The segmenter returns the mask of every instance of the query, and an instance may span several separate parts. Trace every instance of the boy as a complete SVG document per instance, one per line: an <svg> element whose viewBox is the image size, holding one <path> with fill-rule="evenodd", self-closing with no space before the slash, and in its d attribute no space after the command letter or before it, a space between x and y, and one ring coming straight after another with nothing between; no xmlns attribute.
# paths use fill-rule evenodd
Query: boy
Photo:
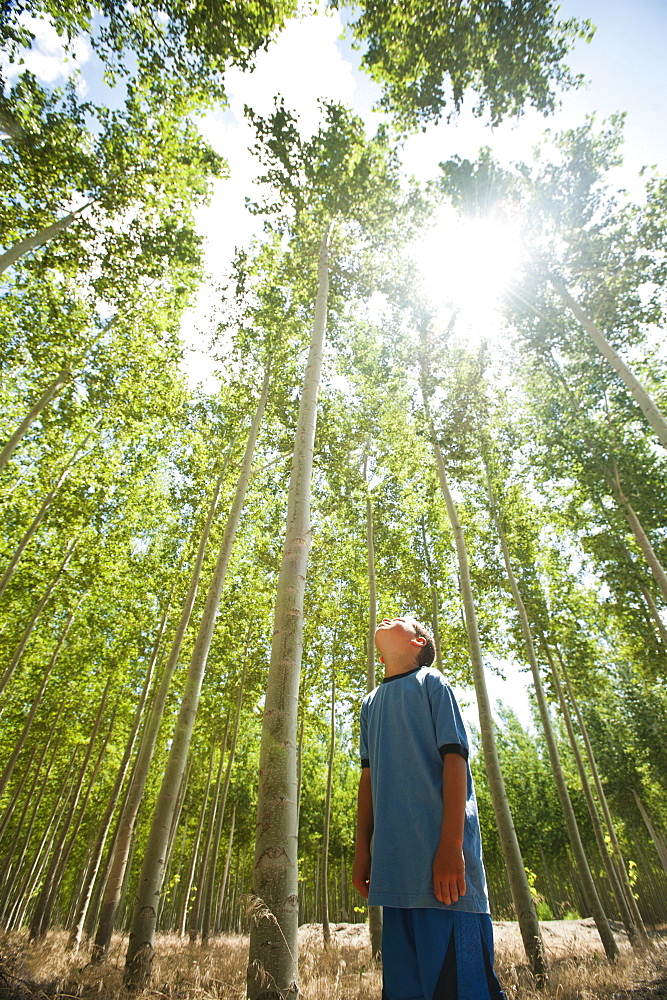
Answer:
<svg viewBox="0 0 667 1000"><path fill-rule="evenodd" d="M386 672L382 684L364 698L361 711L361 774L358 798L357 838L352 881L370 905L383 906L383 1000L506 1000L493 970L493 941L475 797L468 761L468 739L454 694L439 671L431 667L436 652L431 634L410 616L383 620L375 632L375 643Z"/></svg>

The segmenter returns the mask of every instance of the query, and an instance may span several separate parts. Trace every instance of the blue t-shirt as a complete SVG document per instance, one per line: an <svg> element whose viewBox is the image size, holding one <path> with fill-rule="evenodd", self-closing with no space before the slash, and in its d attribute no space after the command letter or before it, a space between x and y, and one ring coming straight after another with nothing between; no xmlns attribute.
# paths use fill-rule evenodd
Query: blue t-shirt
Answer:
<svg viewBox="0 0 667 1000"><path fill-rule="evenodd" d="M454 751L468 759L468 738L453 691L439 671L430 667L418 667L408 672L390 677L363 699L361 710L360 752L363 766L370 766L374 826L369 905L443 908L468 912L489 912L477 808L470 767L467 763L467 797L464 828L463 850L466 872L466 895L450 905L439 902L433 892L432 865L439 842L443 810L442 789L443 755Z"/></svg>

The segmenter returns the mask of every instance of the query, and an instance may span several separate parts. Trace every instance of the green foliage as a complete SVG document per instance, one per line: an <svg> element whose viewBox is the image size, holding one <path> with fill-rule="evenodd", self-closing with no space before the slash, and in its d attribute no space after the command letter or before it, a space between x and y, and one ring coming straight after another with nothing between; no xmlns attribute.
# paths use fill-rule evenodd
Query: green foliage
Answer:
<svg viewBox="0 0 667 1000"><path fill-rule="evenodd" d="M573 86L579 82L562 63L576 37L591 39L594 31L589 21L558 21L559 8L548 0L528 6L519 2L505 3L498 0L467 0L463 3L422 4L416 0L396 4L395 0L374 0L362 6L351 26L356 39L365 46L362 62L372 77L384 86L382 106L393 112L400 124L411 128L446 114L449 119L458 113L470 90L475 98L474 114L488 113L491 123L496 124L507 115L520 114L527 102L545 113L554 109L556 98L554 86Z"/></svg>

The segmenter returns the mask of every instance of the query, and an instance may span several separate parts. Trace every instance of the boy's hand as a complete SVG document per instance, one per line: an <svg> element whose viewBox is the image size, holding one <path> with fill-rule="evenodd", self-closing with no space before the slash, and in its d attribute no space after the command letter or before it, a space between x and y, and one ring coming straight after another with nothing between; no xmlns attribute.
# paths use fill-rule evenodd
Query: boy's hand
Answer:
<svg viewBox="0 0 667 1000"><path fill-rule="evenodd" d="M466 894L465 865L462 848L460 846L440 843L434 859L432 871L434 892L438 900L448 905Z"/></svg>
<svg viewBox="0 0 667 1000"><path fill-rule="evenodd" d="M352 871L352 881L354 885L364 898L368 898L369 890L371 863L371 858L370 854L355 852L355 854Z"/></svg>

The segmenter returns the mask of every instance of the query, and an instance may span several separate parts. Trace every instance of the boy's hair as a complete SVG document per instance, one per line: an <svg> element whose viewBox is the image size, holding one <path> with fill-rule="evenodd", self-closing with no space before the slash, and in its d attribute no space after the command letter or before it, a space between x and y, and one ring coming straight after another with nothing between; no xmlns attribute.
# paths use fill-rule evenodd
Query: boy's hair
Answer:
<svg viewBox="0 0 667 1000"><path fill-rule="evenodd" d="M426 639L426 644L421 647L417 659L417 666L430 666L434 661L436 654L435 644L433 636L427 628L413 618L413 626L417 637Z"/></svg>

